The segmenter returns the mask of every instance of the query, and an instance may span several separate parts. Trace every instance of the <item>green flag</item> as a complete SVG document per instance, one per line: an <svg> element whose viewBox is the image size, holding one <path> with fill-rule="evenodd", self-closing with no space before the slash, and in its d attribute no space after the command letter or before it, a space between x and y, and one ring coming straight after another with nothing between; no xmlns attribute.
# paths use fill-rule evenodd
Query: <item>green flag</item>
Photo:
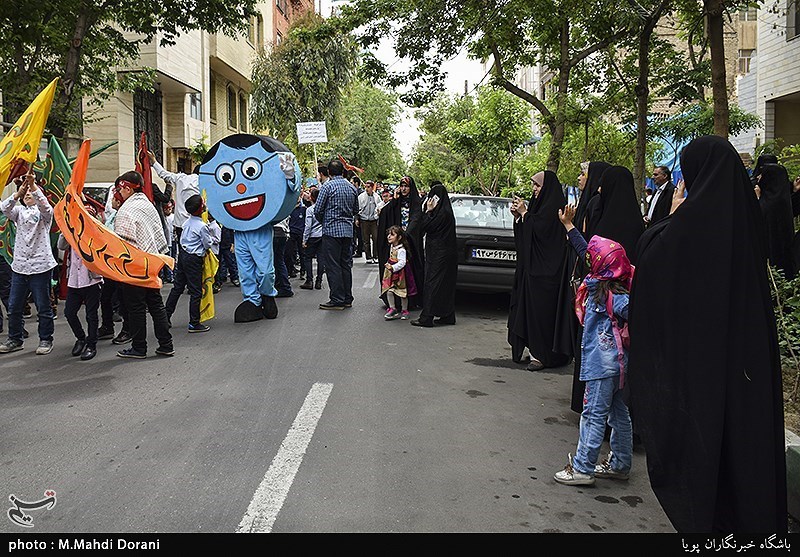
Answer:
<svg viewBox="0 0 800 557"><path fill-rule="evenodd" d="M9 221L4 214L0 213L0 255L11 265L13 258L13 249L15 238L15 226L13 222Z"/></svg>
<svg viewBox="0 0 800 557"><path fill-rule="evenodd" d="M38 161L34 164L34 170L41 172L45 184L43 189L50 202L53 206L59 202L64 195L65 191L70 179L72 170L70 165L55 137L51 136L48 142L48 149L44 160Z"/></svg>

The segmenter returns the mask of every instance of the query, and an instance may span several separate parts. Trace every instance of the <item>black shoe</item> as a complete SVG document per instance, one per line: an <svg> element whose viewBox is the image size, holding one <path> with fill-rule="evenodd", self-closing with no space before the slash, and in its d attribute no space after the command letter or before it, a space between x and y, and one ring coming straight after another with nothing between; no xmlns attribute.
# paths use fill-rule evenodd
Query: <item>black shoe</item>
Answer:
<svg viewBox="0 0 800 557"><path fill-rule="evenodd" d="M322 284L321 280L317 280L314 285L314 288L318 290L322 289Z"/></svg>
<svg viewBox="0 0 800 557"><path fill-rule="evenodd" d="M113 322L117 323L123 321L122 317L118 312L114 312L112 318Z"/></svg>
<svg viewBox="0 0 800 557"><path fill-rule="evenodd" d="M102 340L113 339L115 335L114 328L108 329L101 327L98 330L98 340Z"/></svg>
<svg viewBox="0 0 800 557"><path fill-rule="evenodd" d="M195 325L189 324L188 328L188 332L191 333L201 333L206 332L210 330L210 327L204 324L200 323L199 323Z"/></svg>
<svg viewBox="0 0 800 557"><path fill-rule="evenodd" d="M87 345L80 356L81 361L87 361L95 357L96 353L96 348Z"/></svg>
<svg viewBox="0 0 800 557"><path fill-rule="evenodd" d="M295 278L299 275L295 272L293 273L289 273L288 276L290 278Z"/></svg>
<svg viewBox="0 0 800 557"><path fill-rule="evenodd" d="M293 291L289 290L290 291L279 291L275 297L279 298L283 298L292 297L293 295Z"/></svg>
<svg viewBox="0 0 800 557"><path fill-rule="evenodd" d="M352 308L352 302L347 302L343 304L345 308Z"/></svg>
<svg viewBox="0 0 800 557"><path fill-rule="evenodd" d="M118 351L117 356L122 358L145 359L146 357L146 353L140 352L136 350L132 347L126 349Z"/></svg>
<svg viewBox="0 0 800 557"><path fill-rule="evenodd" d="M168 356L174 356L175 352L174 353L174 348L171 346L164 347L160 346L154 351L157 355Z"/></svg>
<svg viewBox="0 0 800 557"><path fill-rule="evenodd" d="M263 314L266 319L275 319L278 314L278 308L274 297L262 295L262 310Z"/></svg>
<svg viewBox="0 0 800 557"><path fill-rule="evenodd" d="M234 314L234 322L238 323L251 322L265 318L261 307L256 305L248 300L244 300L237 307Z"/></svg>
<svg viewBox="0 0 800 557"><path fill-rule="evenodd" d="M71 352L72 356L80 356L84 351L86 347L86 343L85 339L83 340L77 339L73 347Z"/></svg>
<svg viewBox="0 0 800 557"><path fill-rule="evenodd" d="M25 329L23 327L23 339L28 338L29 338L29 332Z"/></svg>
<svg viewBox="0 0 800 557"><path fill-rule="evenodd" d="M232 279L231 282L232 285L239 288L240 284L239 280L236 280Z"/></svg>
<svg viewBox="0 0 800 557"><path fill-rule="evenodd" d="M529 371L539 371L545 368L545 365L540 361L539 360L532 357L530 362L526 368Z"/></svg>
<svg viewBox="0 0 800 557"><path fill-rule="evenodd" d="M341 310L345 309L345 305L343 304L337 304L329 301L324 303L319 304L319 309L328 310Z"/></svg>
<svg viewBox="0 0 800 557"><path fill-rule="evenodd" d="M450 315L452 316L438 318L434 319L434 324L439 325L455 325L456 321L454 315Z"/></svg>
<svg viewBox="0 0 800 557"><path fill-rule="evenodd" d="M433 327L434 325L432 320L424 320L418 319L416 320L412 320L411 323L413 326L424 327Z"/></svg>
<svg viewBox="0 0 800 557"><path fill-rule="evenodd" d="M132 336L126 331L121 331L112 341L113 344L120 345L125 344L132 341Z"/></svg>
<svg viewBox="0 0 800 557"><path fill-rule="evenodd" d="M309 289L309 290L313 289L313 286L312 281L306 281L300 285L300 288L303 289Z"/></svg>

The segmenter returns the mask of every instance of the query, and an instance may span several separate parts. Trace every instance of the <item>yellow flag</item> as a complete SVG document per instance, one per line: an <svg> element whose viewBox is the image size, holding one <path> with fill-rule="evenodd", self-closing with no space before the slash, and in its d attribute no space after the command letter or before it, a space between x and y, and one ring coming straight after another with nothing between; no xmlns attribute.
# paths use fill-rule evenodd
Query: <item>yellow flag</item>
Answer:
<svg viewBox="0 0 800 557"><path fill-rule="evenodd" d="M56 78L43 90L29 106L6 135L0 141L0 192L6 187L13 164L18 160L24 160L31 163L36 160L40 141L49 115L56 88L58 78Z"/></svg>
<svg viewBox="0 0 800 557"><path fill-rule="evenodd" d="M212 319L215 315L215 308L214 301L213 286L218 268L218 260L214 253L209 250L204 257L203 264L202 285L201 310L200 321L203 322Z"/></svg>

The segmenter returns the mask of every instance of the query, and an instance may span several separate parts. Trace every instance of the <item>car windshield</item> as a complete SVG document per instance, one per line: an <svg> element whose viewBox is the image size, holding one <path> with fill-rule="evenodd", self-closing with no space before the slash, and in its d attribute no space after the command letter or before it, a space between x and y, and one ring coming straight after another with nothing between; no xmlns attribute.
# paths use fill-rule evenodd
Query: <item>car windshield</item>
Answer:
<svg viewBox="0 0 800 557"><path fill-rule="evenodd" d="M511 199L497 198L467 197L451 199L453 210L457 225L466 226L513 229L513 218L510 212Z"/></svg>

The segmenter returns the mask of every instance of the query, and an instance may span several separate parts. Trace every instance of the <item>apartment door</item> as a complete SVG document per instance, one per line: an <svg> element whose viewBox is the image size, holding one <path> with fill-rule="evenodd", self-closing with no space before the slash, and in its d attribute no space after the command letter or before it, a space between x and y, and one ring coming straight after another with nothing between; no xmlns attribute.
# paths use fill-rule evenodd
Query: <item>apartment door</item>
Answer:
<svg viewBox="0 0 800 557"><path fill-rule="evenodd" d="M149 91L139 90L134 93L134 144L137 145L143 131L147 133L148 148L155 154L157 160L163 163L163 138L162 103L162 95L160 91Z"/></svg>

